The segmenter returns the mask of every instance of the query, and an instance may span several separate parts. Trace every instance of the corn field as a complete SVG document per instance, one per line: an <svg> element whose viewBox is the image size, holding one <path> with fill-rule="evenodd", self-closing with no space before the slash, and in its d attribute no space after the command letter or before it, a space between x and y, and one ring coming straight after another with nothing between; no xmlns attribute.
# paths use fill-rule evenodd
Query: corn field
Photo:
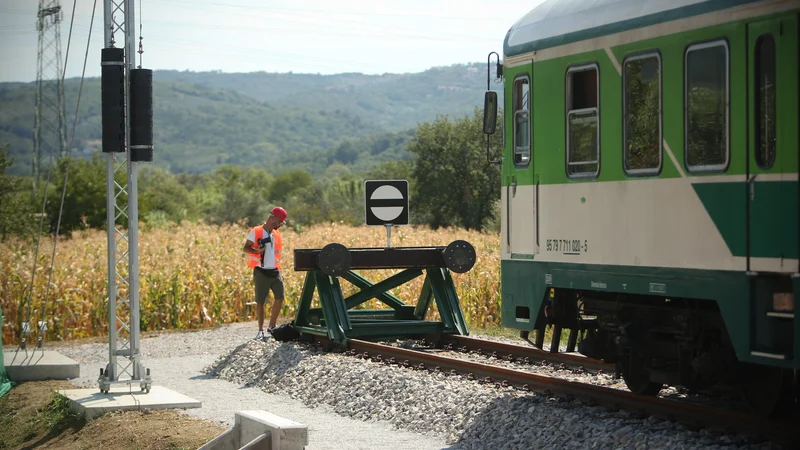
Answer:
<svg viewBox="0 0 800 450"><path fill-rule="evenodd" d="M228 323L255 320L252 270L247 265L242 249L248 229L240 225L210 225L199 223L186 223L151 230L139 229L140 331L208 328ZM47 323L44 341L73 339L108 335L107 236L105 231L85 230L59 240L51 275L52 239L42 235L33 278L35 243L11 240L0 244L0 303L4 318L2 337L4 345L18 343L23 321L30 322L34 337L39 320ZM392 231L392 246L416 246L445 245L457 239L467 240L476 248L477 260L472 270L463 274L452 274L466 319L471 329L500 325L500 268L499 235L456 229L433 229L410 227L395 227ZM281 263L285 281L285 298L280 323L294 319L306 272L293 271L293 248L320 248L333 241L349 247L385 247L386 233L383 227L354 227L337 224L315 225L299 232L285 226L281 231L284 249ZM408 304L415 304L425 277L417 278L390 291ZM359 270L358 272L375 283L401 270ZM345 297L358 289L342 280L342 287ZM384 308L383 303L373 300L360 306L367 308ZM427 319L438 320L435 305Z"/></svg>

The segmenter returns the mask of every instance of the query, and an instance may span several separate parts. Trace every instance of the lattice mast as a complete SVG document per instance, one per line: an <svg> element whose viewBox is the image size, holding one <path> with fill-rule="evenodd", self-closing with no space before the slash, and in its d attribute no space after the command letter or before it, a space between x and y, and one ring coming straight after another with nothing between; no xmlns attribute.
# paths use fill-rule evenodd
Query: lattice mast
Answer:
<svg viewBox="0 0 800 450"><path fill-rule="evenodd" d="M131 145L132 137L136 138L137 132L131 133L132 105L136 100L131 91L137 76L145 69L135 69L135 39L134 0L104 0L105 47L102 51L101 64L102 73L103 151L107 158L107 229L108 265L109 363L101 372L98 380L100 391L106 393L113 384L140 384L141 390L149 392L151 385L150 371L141 363L140 346L138 247L138 211L137 162L149 160L143 157L137 145ZM149 149L152 161L152 144ZM115 45L121 41L121 48Z"/></svg>
<svg viewBox="0 0 800 450"><path fill-rule="evenodd" d="M64 99L60 25L63 15L59 0L39 0L36 24L36 28L38 32L36 96L34 118L32 170L34 189L38 188L41 168L43 149L53 155L57 150L59 157L66 155L66 135Z"/></svg>

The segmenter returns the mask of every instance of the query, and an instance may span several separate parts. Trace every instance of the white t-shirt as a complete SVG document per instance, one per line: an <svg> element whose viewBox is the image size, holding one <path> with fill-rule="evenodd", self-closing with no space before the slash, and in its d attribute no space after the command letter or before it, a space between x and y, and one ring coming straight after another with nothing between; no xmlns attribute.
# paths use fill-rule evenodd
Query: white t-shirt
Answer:
<svg viewBox="0 0 800 450"><path fill-rule="evenodd" d="M259 267L267 269L276 269L275 259L274 242L272 234L265 229L264 228L262 236L262 241L266 240L270 241L263 244L265 251ZM247 239L248 240L257 244L255 234L255 230L251 229Z"/></svg>

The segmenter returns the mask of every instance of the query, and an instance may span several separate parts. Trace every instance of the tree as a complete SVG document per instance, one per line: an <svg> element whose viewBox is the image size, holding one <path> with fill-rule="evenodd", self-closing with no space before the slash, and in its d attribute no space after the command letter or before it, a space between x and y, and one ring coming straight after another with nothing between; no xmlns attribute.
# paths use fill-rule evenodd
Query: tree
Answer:
<svg viewBox="0 0 800 450"><path fill-rule="evenodd" d="M500 176L499 165L488 163L486 155L486 138L483 132L483 112L476 107L472 117L467 116L452 123L447 117L439 118L434 122L420 125L408 148L413 155L413 180L412 209L418 211L422 220L434 228L446 226L460 226L467 229L484 230L495 214L495 204L500 195L499 180ZM501 153L502 139L494 137L492 154ZM500 116L497 123L503 123Z"/></svg>
<svg viewBox="0 0 800 450"><path fill-rule="evenodd" d="M148 168L140 172L138 183L139 189L139 216L147 222L149 217L162 217L167 220L178 223L187 218L192 217L196 214L197 210L188 190L184 185L180 184L175 176L159 168Z"/></svg>
<svg viewBox="0 0 800 450"><path fill-rule="evenodd" d="M220 200L212 205L208 211L210 222L216 224L229 223L233 223L243 219L247 219L247 226L253 226L266 220L269 212L269 206L265 200L247 191L242 186L232 186L225 189Z"/></svg>
<svg viewBox="0 0 800 450"><path fill-rule="evenodd" d="M276 202L284 202L295 190L306 188L312 185L312 176L307 172L303 170L294 170L280 173L272 183L269 190L269 198Z"/></svg>
<svg viewBox="0 0 800 450"><path fill-rule="evenodd" d="M13 235L29 235L35 227L34 208L25 192L26 185L20 177L6 175L6 171L13 163L8 146L0 146L0 241L4 240Z"/></svg>
<svg viewBox="0 0 800 450"><path fill-rule="evenodd" d="M74 230L84 228L106 228L106 162L99 153L95 153L88 159L61 159L51 185L48 189L46 210L50 224L50 231L55 232L58 221L65 176L67 183L59 232L67 234ZM126 182L127 174L119 170L115 175L115 180L119 185L124 186ZM117 205L127 205L127 195L123 192L116 199ZM121 215L117 220L124 227L128 227L127 219ZM67 178L67 170L69 166L69 172Z"/></svg>
<svg viewBox="0 0 800 450"><path fill-rule="evenodd" d="M253 193L253 194L263 198L268 197L269 191L269 186L272 184L273 176L264 170L255 168L247 168L242 175L242 181L246 190Z"/></svg>
<svg viewBox="0 0 800 450"><path fill-rule="evenodd" d="M413 166L412 161L400 160L393 160L391 161L387 161L371 171L368 177L370 179L382 180L395 179L404 179L409 180L411 177Z"/></svg>

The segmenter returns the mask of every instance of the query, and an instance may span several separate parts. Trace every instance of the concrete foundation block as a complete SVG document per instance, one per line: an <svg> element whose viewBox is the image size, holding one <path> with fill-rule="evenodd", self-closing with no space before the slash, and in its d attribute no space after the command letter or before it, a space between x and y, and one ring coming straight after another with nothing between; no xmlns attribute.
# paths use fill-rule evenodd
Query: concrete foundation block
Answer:
<svg viewBox="0 0 800 450"><path fill-rule="evenodd" d="M47 351L40 349L26 349L28 350L3 351L3 361L9 379L16 382L51 380L64 380L78 378L80 374L80 366L77 361L53 351Z"/></svg>
<svg viewBox="0 0 800 450"><path fill-rule="evenodd" d="M116 386L107 394L100 393L99 388L89 389L81 389L59 390L59 394L70 400L70 408L79 414L84 414L87 421L91 420L107 412L122 410L147 410L201 408L201 402L189 397L161 386L152 386L150 392L146 393L136 390L130 391Z"/></svg>

